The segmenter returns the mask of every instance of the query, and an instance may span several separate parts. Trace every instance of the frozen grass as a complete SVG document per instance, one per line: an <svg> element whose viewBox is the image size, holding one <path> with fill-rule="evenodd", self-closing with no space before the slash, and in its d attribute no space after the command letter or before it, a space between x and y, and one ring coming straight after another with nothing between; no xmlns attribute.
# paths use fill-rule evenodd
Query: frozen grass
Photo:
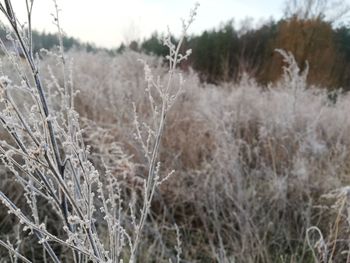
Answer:
<svg viewBox="0 0 350 263"><path fill-rule="evenodd" d="M176 64L164 65L163 60L129 51L113 58L104 53L92 54L76 51L65 54L59 52L42 52L40 63L36 64L47 99L47 107L52 113L46 116L35 79L36 70L32 70L23 60L14 54L2 60L2 73L1 84L1 117L4 123L1 133L2 166L0 170L0 191L3 204L0 214L0 262L21 261L21 257L38 262L118 262L122 260L136 262L185 262L279 262L283 263L308 262L349 262L349 218L350 124L350 95L339 92L330 96L323 88L306 85L307 71L300 72L292 56L284 51L279 51L286 61L286 67L280 81L267 87L259 87L254 80L243 74L239 83L228 83L217 86L201 84L195 74L191 72L181 75L175 69ZM56 154L52 139L57 139L58 150ZM47 121L52 121L53 138ZM5 206L13 212L8 216ZM27 227L31 234L22 231ZM22 67L16 72L16 64ZM58 168L64 164L64 172ZM176 102L171 95L176 94Z"/></svg>
<svg viewBox="0 0 350 263"><path fill-rule="evenodd" d="M247 76L243 76L240 82L215 86L200 84L195 74L185 74L182 93L167 117L168 123L164 132L160 156L162 173L166 174L175 169L175 174L156 191L151 209L151 216L146 226L146 235L142 243L143 261L164 261L175 252L176 238L174 226L175 221L181 233L182 257L188 261L247 262L314 262L311 247L315 246L316 257L327 256L340 263L348 255L340 253L347 250L347 198L345 186L349 183L350 120L347 115L350 109L350 96L338 92L335 104L325 89L307 86L304 75L299 73L289 54L285 54L291 64L283 78L277 83L268 87L260 87ZM133 101L138 111L138 118L148 123L152 120L142 65L136 59L141 58L152 65L152 70L166 79L166 70L156 58L130 52L111 58L103 54L89 54L75 52L67 54L67 59L74 59L73 73L76 88L80 91L75 100L76 109L80 112L84 132L84 141L91 146L90 160L100 169L107 166L123 188L128 199L134 196L136 203L142 204L142 198L139 194L143 187L143 178L147 178L147 161L132 133L134 126ZM321 249L318 235L313 225L322 230L325 245ZM120 159L115 157L121 147L126 158ZM57 70L49 59L43 63L51 66L53 71Z"/></svg>

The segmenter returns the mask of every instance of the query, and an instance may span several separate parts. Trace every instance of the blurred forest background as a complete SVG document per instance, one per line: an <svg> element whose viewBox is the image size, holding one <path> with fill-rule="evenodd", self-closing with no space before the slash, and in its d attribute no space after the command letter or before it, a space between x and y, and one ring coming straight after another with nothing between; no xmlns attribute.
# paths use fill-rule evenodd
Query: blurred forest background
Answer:
<svg viewBox="0 0 350 263"><path fill-rule="evenodd" d="M283 18L277 21L271 19L261 23L259 27L253 25L253 19L248 18L237 27L233 20L222 23L217 27L203 32L199 35L193 35L187 38L182 50L192 49L193 53L188 60L182 63L182 69L187 70L192 67L200 77L201 81L215 84L238 80L243 73L247 73L257 80L259 84L265 85L278 80L282 73L283 59L274 49L282 49L292 52L301 70L305 68L307 60L309 65L308 84L334 88L350 89L350 25L346 19L349 12L349 7L343 0L336 6L331 18L326 16L328 6L322 4L328 1L287 1ZM66 50L74 48L83 49L89 52L95 52L103 50L113 56L122 52L127 49L139 52L165 57L168 51L161 41L163 35L155 31L148 39L136 40L120 44L119 48L113 50L99 48L90 43L84 43L72 37L63 37L63 43ZM45 48L49 50L59 44L56 34L35 32L33 38L35 51ZM5 37L7 31L3 27L0 31L0 38Z"/></svg>

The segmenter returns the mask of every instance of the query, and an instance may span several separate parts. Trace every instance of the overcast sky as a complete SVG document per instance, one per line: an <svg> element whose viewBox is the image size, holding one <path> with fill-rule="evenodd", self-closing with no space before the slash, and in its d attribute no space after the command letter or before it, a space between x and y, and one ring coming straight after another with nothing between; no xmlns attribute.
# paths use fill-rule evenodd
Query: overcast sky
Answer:
<svg viewBox="0 0 350 263"><path fill-rule="evenodd" d="M92 42L99 46L108 47L117 47L122 41L126 42L135 39L142 39L155 31L162 32L166 31L167 26L176 34L180 31L181 25L180 18L187 18L190 9L193 7L195 2L199 2L200 6L198 11L198 15L193 25L190 29L190 33L199 33L206 29L210 29L217 26L221 23L233 18L237 26L242 20L248 17L252 17L257 23L263 19L267 20L271 17L280 18L282 14L284 0L200 0L196 1L190 0L100 0L96 1L90 0L56 0L61 9L60 16L60 20L63 28L67 35L76 37L83 41ZM52 18L50 14L54 12L54 5L52 0L34 0L34 7L33 22L35 28L39 30L54 31L54 27L52 23ZM24 20L25 0L15 0L14 2L18 17L22 20Z"/></svg>

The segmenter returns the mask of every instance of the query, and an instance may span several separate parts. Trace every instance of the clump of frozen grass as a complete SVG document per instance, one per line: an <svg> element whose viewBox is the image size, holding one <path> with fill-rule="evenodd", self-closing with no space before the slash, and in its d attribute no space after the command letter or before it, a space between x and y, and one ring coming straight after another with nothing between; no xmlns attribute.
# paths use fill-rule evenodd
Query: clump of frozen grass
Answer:
<svg viewBox="0 0 350 263"><path fill-rule="evenodd" d="M163 183L155 193L152 211L153 224L145 222L149 240L154 246L151 252L161 256L169 254L164 245L170 242L175 248L176 239L171 231L175 220L181 232L191 234L182 236L182 258L194 261L213 260L224 262L229 260L272 262L283 257L287 263L289 257L298 258L300 263L312 257L311 251L305 239L306 230L315 224L323 231L325 243L329 240L328 227L335 214L325 211L325 199L319 196L348 183L349 150L350 145L349 94L340 94L336 103L331 102L326 91L308 86L298 69L292 75L284 76L279 82L263 88L247 76L243 76L240 82L216 86L200 83L194 73L185 75L184 88L172 110L167 114L168 124L164 131L160 157L162 162L161 171L165 176L176 166L176 176ZM144 91L144 81L143 64L134 59L138 54L127 52L114 58L107 57L102 54L86 54L77 52L66 56L74 58L76 84L82 92L77 95L76 107L86 118L92 118L84 122L85 138L92 146L94 157L102 156L107 164L116 160L108 149L109 142L118 140L133 162L129 167L125 161L114 167L125 167L123 176L112 170L113 174L127 179L130 189L141 189L148 172L143 150L132 139L129 127L134 127L134 113L128 111L119 96L135 102L143 138L147 137L146 127L152 127L152 112L149 106L149 93ZM154 75L160 75L160 81L167 80L167 75L157 59L144 55L139 55L149 66ZM93 90L100 105L109 105L100 108L92 99L83 95ZM152 88L154 101L161 101L158 93ZM94 63L93 72L85 66ZM98 94L105 93L111 94L106 97ZM310 240L317 242L316 235ZM297 66L286 64L286 68ZM99 112L90 116L88 112ZM148 247L143 242L140 247Z"/></svg>
<svg viewBox="0 0 350 263"><path fill-rule="evenodd" d="M169 74L165 83L154 77L148 64L143 60L148 97L152 115L150 124L139 120L136 106L134 107L136 131L134 135L142 147L148 172L146 179L142 179L143 189L142 208L134 207L133 200L125 200L118 177L112 173L112 167L103 159L106 171L97 170L95 166L90 160L90 148L85 145L84 132L80 127L79 115L75 109L74 100L73 76L63 52L62 43L58 52L41 51L42 53L53 57L60 66L61 84L49 68L51 82L44 85L42 80L40 59L32 52L31 27L33 1L26 0L28 24L20 25L10 0L5 0L4 4L0 3L0 10L7 19L10 29L7 37L16 49L12 52L1 42L5 53L15 71L17 79L13 81L3 75L0 80L1 107L0 120L10 139L0 141L0 158L24 193L16 202L4 192L0 191L0 199L10 214L17 219L21 232L20 237L31 236L43 247L43 258L55 262L63 260L78 262L90 261L95 262L136 262L140 256L139 248L153 197L158 186L173 173L163 176L160 172L159 149L167 115L174 102L180 94L182 83L174 84L174 77L178 63L189 56L190 52L180 54L180 46L195 16L198 5L191 12L188 21L183 21L183 33L180 41L177 45L171 42L170 36L164 39L164 43L169 49ZM21 250L19 240L14 244L9 241L0 244L8 250L11 258L30 263L30 257ZM113 154L114 164L132 167L128 158L116 143L109 151ZM54 18L61 39L61 30L58 17L59 13L55 0L56 11ZM56 229L45 223L53 219ZM63 255L57 252L58 247L65 251ZM181 248L177 248L179 258ZM22 198L26 204L21 203Z"/></svg>

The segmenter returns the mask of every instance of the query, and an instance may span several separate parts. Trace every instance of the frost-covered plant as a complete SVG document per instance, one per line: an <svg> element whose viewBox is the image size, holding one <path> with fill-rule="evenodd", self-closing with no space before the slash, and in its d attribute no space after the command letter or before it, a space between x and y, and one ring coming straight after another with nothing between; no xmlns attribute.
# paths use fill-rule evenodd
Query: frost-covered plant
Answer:
<svg viewBox="0 0 350 263"><path fill-rule="evenodd" d="M243 76L239 82L217 86L200 83L195 73L184 74L183 91L167 115L167 124L164 131L160 156L162 163L161 174L166 175L176 166L176 176L171 177L157 189L139 250L146 262L155 258L162 262L171 255L176 260L174 248L176 244L174 219L181 233L181 256L188 261L249 262L274 262L282 259L288 263L291 256L299 262L311 261L311 251L305 239L306 230L314 224L321 229L326 243L331 244L329 224L337 214L324 211L327 201L321 195L349 182L348 172L350 139L349 94L340 94L336 103L330 103L325 89L312 88L300 80L300 71L295 71L294 79L299 79L299 87L285 75L280 81L266 89L248 76ZM92 148L91 155L93 163L98 165L100 158L112 174L118 177L121 189L127 184L128 191L136 191L135 212L141 209L141 191L147 172L145 158L139 143L133 139L134 113L129 106L134 100L138 118L149 125L153 119L145 86L143 64L136 60L138 56L147 62L154 75L159 75L161 80L167 79L166 68L157 58L129 51L114 57L109 57L102 53L90 54L78 51L66 54L67 61L74 59L74 76L76 89L80 90L75 99L76 110L83 116L84 139ZM42 61L43 69L50 65L59 83L64 83L54 58L47 57ZM117 148L121 145L129 158L119 159ZM319 239L315 232L309 232L313 246ZM341 221L341 233L345 233L345 223ZM158 102L159 95L152 93ZM44 76L50 74L41 70ZM123 210L128 207L125 201ZM340 256L337 248L335 255ZM128 229L132 232L131 223ZM112 145L115 140L119 144Z"/></svg>
<svg viewBox="0 0 350 263"><path fill-rule="evenodd" d="M156 188L170 176L175 172L172 171L162 179L160 173L159 151L167 114L180 93L182 85L182 79L180 76L180 83L174 86L173 79L173 75L176 74L176 67L181 61L187 59L192 50L187 50L185 55L180 53L180 48L185 38L187 30L192 23L196 14L199 5L197 3L191 12L188 20L183 22L182 36L177 44L172 43L170 32L164 39L164 45L169 48L169 55L165 57L169 62L169 73L168 78L165 83L161 83L160 78L154 78L150 68L145 61L140 61L144 64L145 78L147 85L146 93L148 93L152 116L152 123L140 123L138 119L136 106L134 104L135 118L135 123L136 131L134 136L139 141L144 152L144 156L146 160L148 171L147 178L144 183L144 200L140 218L138 223L134 222L135 226L135 237L132 245L131 256L133 262L138 248L142 232L151 204ZM159 98L158 104L155 96Z"/></svg>
<svg viewBox="0 0 350 263"><path fill-rule="evenodd" d="M44 249L43 258L55 262L66 260L72 262L121 262L125 260L135 262L139 256L139 248L145 224L147 220L152 199L157 187L173 173L162 177L160 173L159 150L166 119L169 110L180 93L182 83L173 83L177 64L190 55L189 50L184 56L180 52L180 47L188 29L193 21L198 6L196 5L190 15L189 20L183 23L183 33L179 44L173 44L168 36L163 42L169 49L169 74L165 83L153 76L149 66L143 60L148 95L152 116L150 123L140 121L137 116L138 108L134 106L136 131L134 135L142 147L147 164L148 177L142 181L144 187L141 210L134 206L133 199L125 200L120 183L111 171L117 167L111 167L104 158L106 172L98 170L90 159L90 148L85 144L84 133L80 126L79 115L75 109L72 71L63 52L62 41L58 52L41 51L41 55L33 53L31 24L34 0L26 0L27 14L27 23L22 25L17 18L11 0L5 0L0 6L0 10L7 19L9 27L7 40L1 40L1 46L12 66L15 78L11 79L3 74L0 79L0 101L1 105L0 120L8 139L0 140L0 158L10 172L13 179L24 192L16 202L4 191L0 191L0 200L7 209L18 221L20 234L16 243L2 240L0 244L7 249L12 259L31 262L27 254L21 251L21 238L29 237L38 242ZM51 82L47 83L43 82L41 57L51 56L61 68L62 84L51 74ZM126 164L131 167L128 159L117 144L112 144L111 150L115 164ZM62 33L59 22L57 4L54 0L56 10L54 21L57 26L60 40ZM15 49L9 50L3 41L10 41ZM18 202L24 199L26 203Z"/></svg>

